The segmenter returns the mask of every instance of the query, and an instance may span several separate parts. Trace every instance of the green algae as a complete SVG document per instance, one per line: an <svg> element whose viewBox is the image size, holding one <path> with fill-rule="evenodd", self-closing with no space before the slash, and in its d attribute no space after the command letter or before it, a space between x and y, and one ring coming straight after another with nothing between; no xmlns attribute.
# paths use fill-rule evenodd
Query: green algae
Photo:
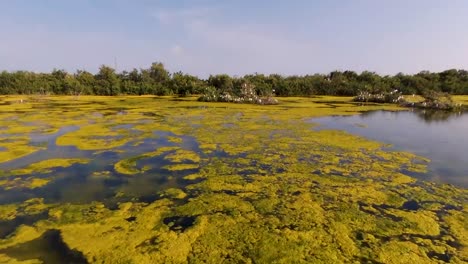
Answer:
<svg viewBox="0 0 468 264"><path fill-rule="evenodd" d="M192 151L184 150L181 149L174 152L165 156L164 159L168 160L169 161L177 163L182 162L188 162L199 163L201 159L199 155L196 153Z"/></svg>
<svg viewBox="0 0 468 264"><path fill-rule="evenodd" d="M118 173L130 175L136 174L141 172L142 171L136 168L136 161L142 157L133 157L135 158L131 158L123 160L122 160L114 164L114 170L118 172Z"/></svg>
<svg viewBox="0 0 468 264"><path fill-rule="evenodd" d="M170 142L177 143L182 143L182 139L178 137L174 137L170 136L172 137L168 137L168 139Z"/></svg>
<svg viewBox="0 0 468 264"><path fill-rule="evenodd" d="M87 159L48 159L50 160L46 160L31 164L24 168L20 169L11 170L9 174L16 175L23 175L35 173L48 173L52 171L52 169L60 167L68 167L75 164L85 164L89 162L91 160Z"/></svg>
<svg viewBox="0 0 468 264"><path fill-rule="evenodd" d="M183 187L160 191L158 200L149 202L125 202L112 209L99 202L84 204L45 204L42 199L0 206L0 219L12 220L25 214L47 213L48 217L18 228L9 236L0 240L0 261L15 263L10 247L41 238L48 230L59 230L64 243L70 248L81 252L89 262L112 263L322 263L462 263L468 261L467 191L453 186L422 182L408 176L407 171L420 173L426 171L427 160L410 153L383 150L383 144L343 132L329 130L315 131L303 120L309 117L332 114L352 114L377 109L400 110L392 106L370 105L362 106L351 103L349 97L285 98L276 106L229 105L194 102L191 97L172 102L170 97L156 101L151 97L120 97L114 98L82 97L76 105L92 100L99 102L86 105L86 114L111 106L125 110L126 114L118 115L112 110L106 110L107 116L92 118L97 124L86 124L77 116L81 129L61 136L56 144L73 145L83 149L98 150L112 149L132 141L142 140L154 131L165 131L178 135L167 139L177 146L162 148L118 161L113 165L116 172L133 175L136 180L143 171L137 165L137 160L159 157L171 163L163 168L174 172L196 169L196 173L184 177L189 183ZM183 149L180 135L190 135L196 139L201 152ZM140 132L133 134L113 128L118 124L132 124ZM137 122L150 107L158 116L143 116L154 120L148 123ZM67 98L51 98L52 103L69 102ZM96 136L118 138L114 144ZM100 173L92 177L109 177L109 173Z"/></svg>
<svg viewBox="0 0 468 264"><path fill-rule="evenodd" d="M35 152L42 148L34 146L29 145L29 138L25 137L10 137L7 139L0 139L0 163L1 163L17 159L26 156Z"/></svg>
<svg viewBox="0 0 468 264"><path fill-rule="evenodd" d="M166 153L181 149L179 148L181 147L173 146L171 147L162 147L154 151L150 152L149 152L142 154L142 156L147 157L154 157L159 156L165 153Z"/></svg>
<svg viewBox="0 0 468 264"><path fill-rule="evenodd" d="M187 170L198 169L199 167L199 165L197 164L171 164L173 165L167 165L162 167L165 169L171 171L180 171Z"/></svg>
<svg viewBox="0 0 468 264"><path fill-rule="evenodd" d="M53 177L43 177L39 178L30 175L39 174L45 174L53 172L56 168L63 168L71 166L75 164L86 164L91 160L87 159L48 159L50 160L45 160L31 164L23 168L9 170L8 173L4 173L4 177L9 177L9 180L0 180L0 185L4 190L21 189L21 188L28 189L33 189L40 188L50 183L53 179Z"/></svg>
<svg viewBox="0 0 468 264"><path fill-rule="evenodd" d="M161 193L161 197L169 197L175 199L183 199L187 197L187 195L183 190L174 188L169 188Z"/></svg>
<svg viewBox="0 0 468 264"><path fill-rule="evenodd" d="M147 158L151 158L159 156L166 153L175 151L175 150L179 151L179 147L162 147L156 150L157 151L147 152L137 156L121 160L114 164L114 170L121 174L132 175L144 172L152 168L148 165L139 170L137 167L137 161ZM183 151L178 155L174 153L166 155L165 159L175 162L179 161L192 160L196 157L190 151ZM183 153L189 155L184 159Z"/></svg>
<svg viewBox="0 0 468 264"><path fill-rule="evenodd" d="M117 131L112 130L112 128L107 126L104 124L96 124L82 127L77 131L68 133L62 136L57 139L57 145L62 146L72 145L77 147L83 150L95 150L110 149L118 147L123 145L127 143L132 139L125 135L126 136L121 137L121 134Z"/></svg>

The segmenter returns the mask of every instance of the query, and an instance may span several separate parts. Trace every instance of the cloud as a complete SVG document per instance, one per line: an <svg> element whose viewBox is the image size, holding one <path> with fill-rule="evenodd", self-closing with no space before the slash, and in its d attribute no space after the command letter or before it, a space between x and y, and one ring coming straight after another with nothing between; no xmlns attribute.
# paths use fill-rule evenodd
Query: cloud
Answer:
<svg viewBox="0 0 468 264"><path fill-rule="evenodd" d="M181 55L183 52L183 48L179 45L175 45L172 47L171 48L172 55L173 54L177 56Z"/></svg>
<svg viewBox="0 0 468 264"><path fill-rule="evenodd" d="M176 9L178 10L172 9L165 9L161 8L152 13L152 16L156 18L159 22L166 25L178 23L185 23L192 20L197 19L205 18L215 13L218 8L210 7L204 7L200 8Z"/></svg>
<svg viewBox="0 0 468 264"><path fill-rule="evenodd" d="M175 45L170 48L171 53L164 57L169 67L177 65L184 71L206 76L212 73L226 73L239 75L256 72L271 73L281 73L296 74L307 73L305 65L318 60L322 55L317 44L310 40L306 41L299 41L279 27L272 25L261 26L242 21L231 24L227 14L229 10L218 7L198 7L182 9L159 9L152 14L158 22L165 25L164 29L175 33L181 40L179 45Z"/></svg>
<svg viewBox="0 0 468 264"><path fill-rule="evenodd" d="M282 31L275 31L275 27L271 28L248 24L228 24L218 20L214 20L191 18L183 22L185 42L181 43L185 47L182 52L179 46L174 46L171 50L173 54L178 56L178 64L182 66L184 71L196 72L204 76L214 73L226 73L240 75L257 72L262 73L274 73L303 74L308 73L306 65L317 65L322 55L318 45L312 41L300 41ZM168 58L169 62L175 58Z"/></svg>
<svg viewBox="0 0 468 264"><path fill-rule="evenodd" d="M204 77L214 73L226 73L240 75L247 73L305 74L319 72L323 73L335 70L370 70L382 73L413 72L425 69L434 71L449 68L466 68L468 57L467 45L468 37L464 28L466 17L462 11L443 23L436 22L430 14L415 22L414 12L407 11L409 21L399 19L398 10L386 9L384 13L375 13L370 17L383 16L379 23L369 23L367 11L348 12L347 8L327 13L328 9L306 10L304 14L296 10L283 10L281 14L273 16L270 9L254 10L254 3L242 3L252 9L246 11L237 4L217 3L213 6L200 6L200 1L181 7L161 8L153 4L131 5L137 12L128 12L128 23L110 23L114 20L122 20L122 14L114 12L99 14L99 19L104 19L102 24L84 23L78 14L79 22L65 19L59 22L46 18L58 10L26 17L11 14L0 16L0 35L7 36L0 41L0 70L30 70L49 71L56 67L68 70L83 69L94 71L102 64L113 65L116 57L119 71L132 68L147 67L154 61L161 61L172 71L179 70ZM336 15L352 13L354 17ZM131 17L142 13L147 15L143 17ZM354 20L360 14L364 19ZM181 6L171 2L170 6ZM165 1L158 1L158 5ZM440 13L438 8L435 13Z"/></svg>

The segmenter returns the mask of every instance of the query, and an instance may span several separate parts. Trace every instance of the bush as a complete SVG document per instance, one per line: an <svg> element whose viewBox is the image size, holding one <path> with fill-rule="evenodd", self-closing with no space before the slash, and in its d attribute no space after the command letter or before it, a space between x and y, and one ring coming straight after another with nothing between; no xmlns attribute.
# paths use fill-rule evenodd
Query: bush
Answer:
<svg viewBox="0 0 468 264"><path fill-rule="evenodd" d="M406 103L406 106L416 107L420 108L429 109L443 110L456 111L462 110L462 104L456 104L453 100L449 94L432 91L429 90L422 94L424 101L416 103Z"/></svg>

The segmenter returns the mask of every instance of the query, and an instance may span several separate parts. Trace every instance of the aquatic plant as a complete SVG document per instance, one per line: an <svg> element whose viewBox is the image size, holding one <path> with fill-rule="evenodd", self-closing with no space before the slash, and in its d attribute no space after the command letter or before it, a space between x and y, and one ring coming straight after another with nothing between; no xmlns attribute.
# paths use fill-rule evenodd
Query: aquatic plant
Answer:
<svg viewBox="0 0 468 264"><path fill-rule="evenodd" d="M52 169L60 167L68 167L75 164L85 164L89 162L91 160L87 159L64 159L58 158L56 159L51 159L45 160L35 163L29 165L25 168L12 170L11 169L10 174L15 175L21 175L37 173L47 173L52 171Z"/></svg>
<svg viewBox="0 0 468 264"><path fill-rule="evenodd" d="M386 150L383 144L340 131L327 130L315 131L314 125L303 121L315 116L356 114L362 111L383 109L404 110L396 104L354 104L349 97L284 98L281 105L264 106L260 105L197 102L195 98L121 97L104 98L80 96L78 100L62 97L52 97L46 102L28 102L8 107L9 111L0 111L0 120L9 126L25 126L23 120L42 121L33 125L35 129L60 128L61 124L81 126L80 130L57 135L63 145L87 149L95 167L101 154L111 156L96 172L84 171L83 179L75 179L66 173L60 173L64 183L79 181L75 195L98 192L100 196L93 201L67 202L54 197L67 194L49 187L57 180L57 170L51 167L52 172L39 179L31 174L11 176L9 167L1 175L0 235L0 263L40 263L54 258L59 264L81 261L107 263L216 263L226 262L247 263L442 263L463 263L468 261L467 218L468 193L466 189L417 180L405 173L426 171L428 160L410 153ZM25 193L36 198L15 199L26 190L20 183L30 183L36 179L50 180L48 184ZM21 138L1 142L28 146L30 137ZM106 144L105 138L96 137L107 135L122 142ZM167 145L158 148L148 147L150 140ZM122 166L132 177L113 172ZM100 189L101 182L112 182L111 187ZM52 104L40 114L36 109ZM99 139L90 146L85 140ZM11 120L12 111L21 118ZM144 165L153 169L143 173Z"/></svg>

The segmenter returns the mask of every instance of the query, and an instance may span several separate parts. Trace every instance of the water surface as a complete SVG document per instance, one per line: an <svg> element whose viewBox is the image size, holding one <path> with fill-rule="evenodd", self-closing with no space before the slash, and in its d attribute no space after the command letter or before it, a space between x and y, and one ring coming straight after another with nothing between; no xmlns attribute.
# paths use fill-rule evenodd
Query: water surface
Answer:
<svg viewBox="0 0 468 264"><path fill-rule="evenodd" d="M468 138L468 114L443 112L439 111L415 111L379 111L367 112L360 115L346 116L330 116L312 119L312 122L321 124L317 129L333 129L342 130L371 139L391 144L391 149L411 152L430 159L428 174L417 176L423 179L441 183L447 183L466 188L468 187Z"/></svg>

